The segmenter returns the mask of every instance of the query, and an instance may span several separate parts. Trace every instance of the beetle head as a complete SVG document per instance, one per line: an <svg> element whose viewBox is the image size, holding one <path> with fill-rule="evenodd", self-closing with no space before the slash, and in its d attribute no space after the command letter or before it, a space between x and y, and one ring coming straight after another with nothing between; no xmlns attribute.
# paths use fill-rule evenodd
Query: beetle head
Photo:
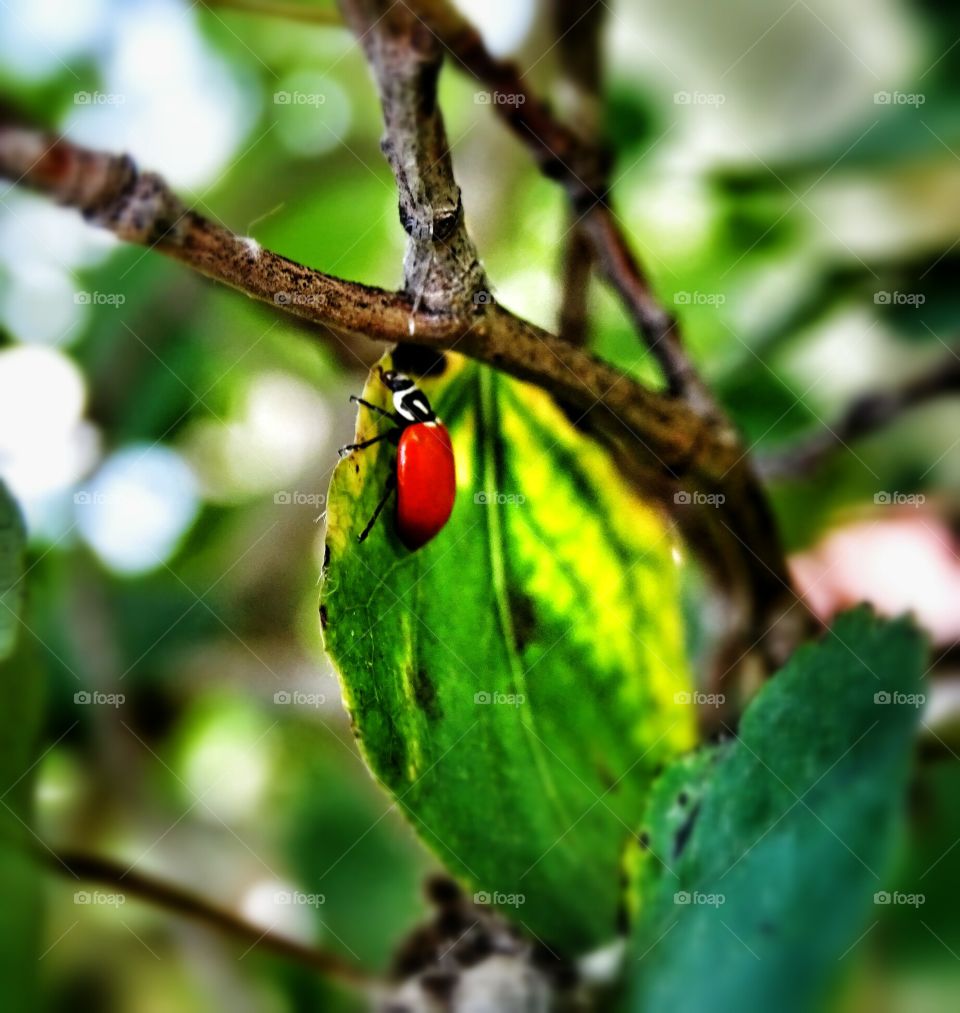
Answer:
<svg viewBox="0 0 960 1013"><path fill-rule="evenodd" d="M407 375L391 370L384 370L378 366L378 370L381 380L388 389L394 392L404 391L414 387L414 383Z"/></svg>

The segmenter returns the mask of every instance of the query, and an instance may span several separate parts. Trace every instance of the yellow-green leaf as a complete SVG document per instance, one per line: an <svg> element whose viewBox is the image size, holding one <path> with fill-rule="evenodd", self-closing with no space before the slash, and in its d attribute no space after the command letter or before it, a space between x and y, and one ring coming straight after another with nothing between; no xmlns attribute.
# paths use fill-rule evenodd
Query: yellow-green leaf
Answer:
<svg viewBox="0 0 960 1013"><path fill-rule="evenodd" d="M357 544L394 464L394 449L386 442L349 456L335 470L328 499L327 563L322 598L326 646L340 673L344 697L370 767L410 817L424 840L452 871L554 947L573 951L604 942L615 933L620 891L619 862L658 765L693 745L694 715L676 696L689 690L673 537L663 518L628 491L606 453L578 431L546 394L455 356L447 356L443 374L421 384L452 433L458 475L456 507L447 526L427 547L411 553L399 541L390 504L365 542ZM358 423L358 441L374 435L390 424L363 408ZM363 396L389 408L386 392L374 374Z"/></svg>

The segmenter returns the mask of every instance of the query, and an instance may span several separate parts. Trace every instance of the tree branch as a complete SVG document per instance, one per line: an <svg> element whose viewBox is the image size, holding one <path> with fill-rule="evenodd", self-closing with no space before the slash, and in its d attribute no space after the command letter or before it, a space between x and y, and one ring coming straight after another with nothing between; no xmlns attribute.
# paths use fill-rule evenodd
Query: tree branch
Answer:
<svg viewBox="0 0 960 1013"><path fill-rule="evenodd" d="M951 350L934 368L898 386L882 392L869 392L855 399L832 426L827 426L782 452L763 457L757 464L763 477L780 479L805 477L815 471L834 453L846 448L852 443L889 425L910 409L937 398L960 393L960 356Z"/></svg>
<svg viewBox="0 0 960 1013"><path fill-rule="evenodd" d="M410 341L441 349L455 349L525 380L536 382L583 412L620 416L625 431L633 430L650 455L653 469L678 475L689 471L691 449L706 428L681 404L642 387L594 357L493 305L461 306L461 313L414 308L414 297L343 280L303 266L270 251L187 209L157 174L138 171L130 157L100 153L36 131L0 126L0 175L30 187L80 211L90 223L106 228L123 240L148 246L248 295L301 318L339 330L387 342Z"/></svg>
<svg viewBox="0 0 960 1013"><path fill-rule="evenodd" d="M691 449L706 429L682 404L646 389L595 358L493 305L460 305L460 313L414 308L414 297L405 292L392 292L340 279L293 262L187 209L157 174L138 171L131 158L96 152L35 130L0 126L0 175L51 197L126 241L147 246L248 295L308 321L385 342L410 341L440 349L455 349L521 378L541 385L584 413L612 415L622 419L623 432L634 431L650 457L650 467L665 474L689 472Z"/></svg>
<svg viewBox="0 0 960 1013"><path fill-rule="evenodd" d="M291 960L347 985L368 988L375 984L375 980L356 965L337 954L298 942L251 923L178 886L127 868L123 865L105 858L67 851L63 852L39 852L51 869L78 879L103 884L123 894L133 896L177 914L197 920L232 937L250 949L255 948Z"/></svg>
<svg viewBox="0 0 960 1013"><path fill-rule="evenodd" d="M442 61L441 43L404 3L381 4L375 0L349 0L340 4L345 19L362 44L379 89L385 129L381 147L393 171L399 192L399 219L409 238L404 264L405 292L417 307L422 305L428 310L464 314L489 300L485 276L465 225L460 191L455 181L442 114L437 101L437 81Z"/></svg>
<svg viewBox="0 0 960 1013"><path fill-rule="evenodd" d="M557 120L544 102L532 92L514 64L495 59L486 48L478 31L445 0L406 0L467 72L500 96L493 107L530 150L544 174L565 186L580 228L591 243L600 270L620 296L632 320L661 367L671 393L685 397L697 412L707 417L720 417L720 409L683 349L676 320L659 305L609 203L609 181L610 155L600 147L584 141L577 133Z"/></svg>
<svg viewBox="0 0 960 1013"><path fill-rule="evenodd" d="M440 204L422 188L427 177L418 159L445 146L438 111L426 104L420 112L437 118L430 143L395 141L394 152L411 151L415 165L397 164L407 183L400 201L415 224L407 259L407 290L390 292L326 275L277 255L186 208L157 174L138 171L130 157L100 153L38 131L0 124L0 175L44 193L125 240L146 245L244 293L313 323L387 342L409 341L442 350L455 350L547 390L614 450L627 478L648 498L659 500L673 515L735 604L735 635L753 646L768 671L777 666L794 634L783 634L782 616L795 616L795 600L770 508L735 431L724 418L704 417L683 400L649 390L597 358L490 303L472 301L471 287L483 278L471 260L465 271L462 256L472 249L463 229L461 209L444 216L452 205L453 177L441 180L444 197ZM438 303L449 294L452 310ZM400 90L405 102L415 92Z"/></svg>
<svg viewBox="0 0 960 1013"><path fill-rule="evenodd" d="M662 467L650 469L649 454L637 455L638 443L649 451L646 435L631 427L622 411L587 411L582 418L621 452L625 472L646 495L660 498L676 514L689 540L720 576L736 613L730 653L739 658L760 655L762 670L777 667L806 623L806 612L792 590L772 514L734 429L681 352L674 322L656 305L606 203L593 192L580 225L587 236L602 237L593 247L600 264L625 292L642 328L671 381L670 410L683 404L691 421L683 436L689 456L680 466L653 452ZM406 262L408 295L419 272L410 272L410 261L426 262L437 286L436 309L451 304L468 307L471 287L485 282L463 223L462 209L447 150L441 112L436 102L436 82L442 59L441 41L460 55L430 16L467 43L465 48L502 83L505 79L518 97L521 83L514 69L492 62L474 30L442 0L421 3L384 0L340 0L345 19L362 41L379 88L386 129L383 147L397 178L402 223L415 216L420 230L412 232ZM455 194L457 213L450 217L452 241L459 253L450 257L444 236L425 235L438 203L449 215ZM635 395L648 402L650 391L618 380L613 390L597 389L595 404L611 409L609 394L627 391L625 409ZM552 339L551 353L576 370L569 357L585 354L567 341ZM528 96L512 105L519 118L544 107ZM594 150L575 138L567 147L578 157ZM575 136L547 119L546 123L565 137ZM491 305L491 318L505 311ZM500 364L496 353L488 361Z"/></svg>

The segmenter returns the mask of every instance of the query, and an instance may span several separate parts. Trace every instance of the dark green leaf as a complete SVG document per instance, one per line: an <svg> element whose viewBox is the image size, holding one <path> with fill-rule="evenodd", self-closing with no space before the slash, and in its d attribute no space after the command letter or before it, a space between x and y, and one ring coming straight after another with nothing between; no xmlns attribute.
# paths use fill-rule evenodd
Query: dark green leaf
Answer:
<svg viewBox="0 0 960 1013"><path fill-rule="evenodd" d="M749 706L736 739L673 764L652 791L642 836L646 849L636 848L631 893L636 919L629 962L630 1009L646 1012L812 1010L828 982L844 968L841 961L867 927L872 895L883 889L902 810L911 742L916 725L924 655L923 641L908 621L878 621L864 608L842 616L822 642L802 648Z"/></svg>

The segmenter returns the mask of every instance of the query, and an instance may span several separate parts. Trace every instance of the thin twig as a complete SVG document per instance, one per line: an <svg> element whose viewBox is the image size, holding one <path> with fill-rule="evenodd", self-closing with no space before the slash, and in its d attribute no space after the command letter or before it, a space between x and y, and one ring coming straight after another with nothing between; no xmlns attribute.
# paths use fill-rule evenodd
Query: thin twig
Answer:
<svg viewBox="0 0 960 1013"><path fill-rule="evenodd" d="M574 346L585 346L589 337L589 292L594 260L592 246L579 227L572 212L562 254L561 304L558 319L558 336Z"/></svg>
<svg viewBox="0 0 960 1013"><path fill-rule="evenodd" d="M589 145L595 145L599 136L600 94L602 81L601 38L606 6L593 0L553 0L553 24L560 60L559 70L567 117L573 130ZM562 265L562 286L558 330L560 336L574 344L583 345L588 341L589 290L594 264L593 245L580 227L578 212L572 206L569 210Z"/></svg>
<svg viewBox="0 0 960 1013"><path fill-rule="evenodd" d="M238 916L179 886L138 872L110 859L71 851L61 852L40 852L52 869L79 879L104 884L123 894L135 897L164 909L199 921L230 936L246 946L289 959L343 983L356 987L371 988L377 981L361 968L338 954L298 942L246 921Z"/></svg>
<svg viewBox="0 0 960 1013"><path fill-rule="evenodd" d="M567 116L573 130L589 145L596 144L599 133L601 74L602 63L600 50L601 34L607 8L594 0L552 0L553 27L560 59L559 71ZM568 212L568 223L562 257L561 305L558 320L558 334L574 345L585 345L589 336L589 293L594 264L593 245L580 227L579 214L572 206Z"/></svg>
<svg viewBox="0 0 960 1013"><path fill-rule="evenodd" d="M855 399L832 426L826 426L786 450L760 458L758 468L765 478L802 478L812 473L836 452L843 450L850 444L890 425L911 409L935 399L960 393L960 353L952 351L931 369L897 387L884 391L866 393Z"/></svg>

